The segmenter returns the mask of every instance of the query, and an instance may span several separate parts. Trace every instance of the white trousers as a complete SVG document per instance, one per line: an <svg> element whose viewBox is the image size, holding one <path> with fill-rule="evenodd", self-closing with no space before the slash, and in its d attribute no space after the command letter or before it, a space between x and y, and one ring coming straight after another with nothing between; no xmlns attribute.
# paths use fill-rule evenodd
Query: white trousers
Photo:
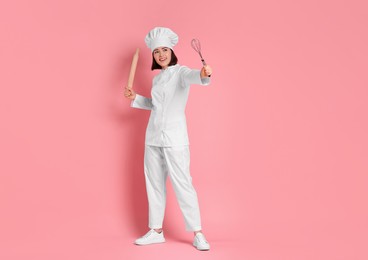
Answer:
<svg viewBox="0 0 368 260"><path fill-rule="evenodd" d="M189 146L167 147L158 147L145 145L144 168L146 185L149 207L149 228L154 229L162 228L166 203L166 181L168 174L169 176L184 218L187 231L196 231L201 230L201 224L200 213L197 194L193 186L189 168L190 162L190 157Z"/></svg>

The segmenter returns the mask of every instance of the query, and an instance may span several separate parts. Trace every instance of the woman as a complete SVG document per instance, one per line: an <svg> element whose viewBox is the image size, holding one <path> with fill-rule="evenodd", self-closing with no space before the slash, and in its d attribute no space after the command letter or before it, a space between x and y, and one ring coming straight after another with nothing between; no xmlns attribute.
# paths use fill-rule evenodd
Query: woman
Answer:
<svg viewBox="0 0 368 260"><path fill-rule="evenodd" d="M200 214L197 195L192 183L189 169L190 157L185 113L185 109L191 84L208 85L210 81L209 78L212 73L210 66L205 66L200 70L193 70L177 64L178 60L173 50L178 41L178 37L170 28L156 27L148 33L145 39L147 46L151 49L153 58L151 70L160 69L160 73L154 77L151 94L152 98L147 98L138 94L133 90L126 87L124 95L132 101L131 107L152 110L146 132L144 164L145 177L149 206L149 232L134 242L138 245L145 245L165 242L162 226L166 202L166 179L169 175L185 220L186 230L195 232L193 244L198 250L209 250L210 246L202 232Z"/></svg>

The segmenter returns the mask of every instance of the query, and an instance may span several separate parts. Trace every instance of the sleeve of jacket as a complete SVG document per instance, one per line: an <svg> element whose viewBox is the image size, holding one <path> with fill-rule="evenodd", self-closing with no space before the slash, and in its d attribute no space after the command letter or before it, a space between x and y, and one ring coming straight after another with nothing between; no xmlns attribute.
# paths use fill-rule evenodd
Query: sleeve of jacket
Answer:
<svg viewBox="0 0 368 260"><path fill-rule="evenodd" d="M210 84L210 79L209 77L203 78L201 78L200 74L200 70L196 69L191 69L185 66L184 65L181 69L181 76L185 86L188 86L192 84L196 84L206 86Z"/></svg>
<svg viewBox="0 0 368 260"><path fill-rule="evenodd" d="M153 107L152 100L153 99L145 97L138 94L137 93L135 98L131 103L131 107L136 108L148 110L152 110Z"/></svg>

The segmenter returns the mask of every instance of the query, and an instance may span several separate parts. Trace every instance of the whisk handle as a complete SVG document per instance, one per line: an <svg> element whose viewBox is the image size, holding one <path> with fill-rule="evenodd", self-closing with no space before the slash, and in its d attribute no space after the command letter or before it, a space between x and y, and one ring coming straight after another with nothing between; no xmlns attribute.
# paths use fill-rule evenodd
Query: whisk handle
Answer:
<svg viewBox="0 0 368 260"><path fill-rule="evenodd" d="M203 58L201 59L203 66L206 66L207 65L204 59ZM211 77L211 75L207 76L210 77Z"/></svg>

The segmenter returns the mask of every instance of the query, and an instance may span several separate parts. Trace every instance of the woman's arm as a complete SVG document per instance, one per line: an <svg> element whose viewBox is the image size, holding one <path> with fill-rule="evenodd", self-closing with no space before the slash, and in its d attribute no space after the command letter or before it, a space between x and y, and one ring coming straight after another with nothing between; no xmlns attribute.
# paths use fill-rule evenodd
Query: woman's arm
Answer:
<svg viewBox="0 0 368 260"><path fill-rule="evenodd" d="M153 108L152 99L140 95L136 93L133 89L126 87L125 89L124 96L129 99L132 100L131 105L131 107L136 108L148 110L150 110Z"/></svg>
<svg viewBox="0 0 368 260"><path fill-rule="evenodd" d="M193 69L183 66L182 69L182 75L181 73L182 78L185 83L186 86L193 84L206 85L210 84L210 79L209 77L212 73L212 69L210 66L206 65L201 70Z"/></svg>

